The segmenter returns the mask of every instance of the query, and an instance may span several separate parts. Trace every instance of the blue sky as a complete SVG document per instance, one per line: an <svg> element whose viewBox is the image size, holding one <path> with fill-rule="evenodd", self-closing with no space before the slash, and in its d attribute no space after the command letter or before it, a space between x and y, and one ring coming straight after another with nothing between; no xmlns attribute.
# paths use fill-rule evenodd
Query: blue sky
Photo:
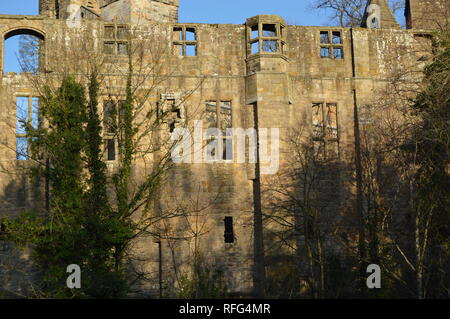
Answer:
<svg viewBox="0 0 450 319"><path fill-rule="evenodd" d="M310 4L312 0L220 0L180 0L179 21L183 23L192 22L202 23L235 24L241 24L245 23L246 19L258 14L277 14L282 16L286 20L288 24L316 26L325 25L329 25L326 13L311 9ZM22 14L31 15L38 14L38 0L19 0L21 1L0 0L0 14ZM17 60L18 37L13 37L7 41L5 53L5 72L19 70Z"/></svg>
<svg viewBox="0 0 450 319"><path fill-rule="evenodd" d="M276 1L270 0L226 0L222 1L218 0L180 0L180 22L220 23L243 24L247 18L259 14L278 14L284 17L290 24L309 25L322 25L326 23L326 18L322 13L308 9L310 0L280 0ZM38 14L38 0L31 0L9 1L2 0L0 4L0 14Z"/></svg>

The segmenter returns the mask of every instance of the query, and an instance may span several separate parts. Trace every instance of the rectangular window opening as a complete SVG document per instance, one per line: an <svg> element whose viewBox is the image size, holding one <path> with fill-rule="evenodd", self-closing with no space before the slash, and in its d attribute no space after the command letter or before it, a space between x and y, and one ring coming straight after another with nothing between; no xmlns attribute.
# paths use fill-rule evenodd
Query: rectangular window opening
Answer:
<svg viewBox="0 0 450 319"><path fill-rule="evenodd" d="M173 28L173 36L174 54L181 56L187 56L194 57L198 55L197 38L196 27L177 26Z"/></svg>
<svg viewBox="0 0 450 319"><path fill-rule="evenodd" d="M186 28L186 41L196 41L196 33L194 28Z"/></svg>
<svg viewBox="0 0 450 319"><path fill-rule="evenodd" d="M332 34L332 43L335 44L342 44L341 32L337 31L333 31Z"/></svg>
<svg viewBox="0 0 450 319"><path fill-rule="evenodd" d="M29 157L30 146L29 145L30 140L28 136L29 133L27 127L31 129L37 129L39 126L39 98L31 96L17 96L16 99L16 130L15 128L16 136L16 160L27 160Z"/></svg>
<svg viewBox="0 0 450 319"><path fill-rule="evenodd" d="M320 34L320 43L324 44L328 44L330 43L329 39L329 35L328 31L321 31Z"/></svg>
<svg viewBox="0 0 450 319"><path fill-rule="evenodd" d="M335 59L343 59L343 49L338 47L334 47L333 50L333 55Z"/></svg>
<svg viewBox="0 0 450 319"><path fill-rule="evenodd" d="M321 47L321 57L324 58L330 58L330 48L326 47Z"/></svg>
<svg viewBox="0 0 450 319"><path fill-rule="evenodd" d="M174 36L174 40L177 41L184 41L183 30L181 27L175 27L173 28Z"/></svg>
<svg viewBox="0 0 450 319"><path fill-rule="evenodd" d="M106 147L107 155L107 160L110 161L114 161L116 158L115 139L109 139L108 138Z"/></svg>
<svg viewBox="0 0 450 319"><path fill-rule="evenodd" d="M278 41L276 40L263 40L263 52L267 52L271 53L279 51L278 50Z"/></svg>
<svg viewBox="0 0 450 319"><path fill-rule="evenodd" d="M39 127L39 98L35 97L33 97L32 100L32 115L31 124L34 129L38 129Z"/></svg>
<svg viewBox="0 0 450 319"><path fill-rule="evenodd" d="M224 239L225 243L234 243L234 238L233 221L233 217L227 216L224 219L224 224L225 228L224 235Z"/></svg>
<svg viewBox="0 0 450 319"><path fill-rule="evenodd" d="M208 128L217 128L217 102L215 101L207 101L206 104L206 118L208 126Z"/></svg>
<svg viewBox="0 0 450 319"><path fill-rule="evenodd" d="M19 160L27 160L28 158L28 138L26 137L16 137L16 159Z"/></svg>
<svg viewBox="0 0 450 319"><path fill-rule="evenodd" d="M257 42L253 42L251 45L251 52L252 54L256 54L259 53L259 41L255 41Z"/></svg>
<svg viewBox="0 0 450 319"><path fill-rule="evenodd" d="M128 44L126 43L118 43L117 45L117 49L118 55L127 55L128 53Z"/></svg>
<svg viewBox="0 0 450 319"><path fill-rule="evenodd" d="M106 100L108 101L104 101L104 129L105 133L109 134L113 134L116 133L117 127L117 106L115 102L111 100Z"/></svg>
<svg viewBox="0 0 450 319"><path fill-rule="evenodd" d="M107 39L112 39L116 38L114 36L114 26L105 26L104 31L104 35L105 33L104 37Z"/></svg>
<svg viewBox="0 0 450 319"><path fill-rule="evenodd" d="M326 122L327 128L327 137L331 139L337 139L338 137L337 115L337 105L335 104L327 104L326 113L326 118L327 124Z"/></svg>
<svg viewBox="0 0 450 319"><path fill-rule="evenodd" d="M124 26L118 26L117 29L117 39L124 40L126 40L128 37L128 32L126 27Z"/></svg>
<svg viewBox="0 0 450 319"><path fill-rule="evenodd" d="M251 27L251 39L255 39L259 37L259 34L258 25L254 25L256 26Z"/></svg>
<svg viewBox="0 0 450 319"><path fill-rule="evenodd" d="M112 55L115 54L115 49L114 42L105 42L104 45L104 53L108 55Z"/></svg>
<svg viewBox="0 0 450 319"><path fill-rule="evenodd" d="M312 118L313 134L313 138L318 139L322 139L323 137L323 104L321 103L315 103L313 104L312 113L313 111Z"/></svg>
<svg viewBox="0 0 450 319"><path fill-rule="evenodd" d="M194 44L187 44L186 47L186 56L197 56L197 46Z"/></svg>
<svg viewBox="0 0 450 319"><path fill-rule="evenodd" d="M277 32L276 25L274 24L263 24L262 36L265 37L277 37Z"/></svg>
<svg viewBox="0 0 450 319"><path fill-rule="evenodd" d="M17 97L16 100L16 134L26 134L26 123L28 123L29 117L29 107L28 109L29 98L27 97Z"/></svg>
<svg viewBox="0 0 450 319"><path fill-rule="evenodd" d="M225 138L223 138L223 155L222 159L225 161L233 161L233 141L232 136L228 136Z"/></svg>

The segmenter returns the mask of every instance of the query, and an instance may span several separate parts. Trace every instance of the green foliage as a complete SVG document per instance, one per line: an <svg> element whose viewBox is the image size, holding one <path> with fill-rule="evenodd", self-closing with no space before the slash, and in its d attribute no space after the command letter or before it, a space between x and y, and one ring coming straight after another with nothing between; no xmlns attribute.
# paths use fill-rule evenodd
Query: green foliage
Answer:
<svg viewBox="0 0 450 319"><path fill-rule="evenodd" d="M9 239L23 245L31 245L33 249L33 258L41 273L41 284L40 288L46 297L54 298L73 297L109 298L125 296L127 290L126 279L120 263L116 257L117 251L125 245L133 235L128 223L115 214L108 201L106 167L102 159L102 147L101 128L97 109L98 83L95 72L90 78L87 102L83 86L70 77L63 80L60 88L54 94L47 88L41 104L42 114L48 122L48 128L27 128L29 136L33 137L32 144L33 154L41 158L47 157L49 164L45 170L34 170L38 177L49 179L51 185L49 210L45 212L32 211L21 214L18 218L8 223ZM66 267L71 264L78 264L82 271L82 289L69 290L66 286Z"/></svg>

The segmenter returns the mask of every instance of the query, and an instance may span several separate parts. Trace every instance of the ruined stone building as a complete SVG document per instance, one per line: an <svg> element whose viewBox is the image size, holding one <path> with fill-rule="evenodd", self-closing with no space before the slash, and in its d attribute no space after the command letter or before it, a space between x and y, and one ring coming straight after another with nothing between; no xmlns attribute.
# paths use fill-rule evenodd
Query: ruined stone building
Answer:
<svg viewBox="0 0 450 319"><path fill-rule="evenodd" d="M19 107L29 121L34 121L39 109L39 95L29 79L42 75L53 76L62 70L63 64L74 65L79 62L61 59L61 46L77 38L81 31L88 32L96 50L119 66L108 70L109 76L117 79L116 85L120 87L122 62L126 64L129 41L125 31L135 27L150 33L158 42L170 48L160 71L165 80L158 84L150 98L152 105L169 105L175 120L167 125L167 133L183 123L193 127L193 120L203 120L203 127L268 129L269 136L279 130L279 159L272 153L272 162L258 164L237 161L237 141L225 135L224 142L234 148L234 152L226 152L212 163L197 162L176 164L170 172L154 209L163 210L176 204L191 210L196 198L201 198L203 234L197 248L191 240L173 241L148 237L136 244L136 252L143 258L136 267L148 273L147 280L136 287L145 295L157 295L161 279L167 286L176 283L176 275L190 263L193 249L199 248L206 259L223 267L231 291L235 293L250 293L254 284L252 280L254 247L253 217L261 202L263 212L270 201L263 195L268 183L288 162L290 146L286 139L293 130L302 130L312 137L316 148L323 151L323 156L334 158L344 170L337 169L323 183L331 194L331 204L324 208L331 217L344 211L351 215L355 208L355 187L347 187L354 177L355 109L360 109L360 125L370 121L370 106L378 100L377 92L385 87L391 72L397 67L417 64L418 59L431 52L433 22L419 18L440 1L406 0L407 29L401 29L385 0L370 0L363 26L359 28L290 26L282 17L275 15L259 15L251 17L239 24L178 23L179 0L39 0L40 14L35 16L0 15L0 69L0 130L1 134L0 159L3 168L0 174L0 217L13 216L21 211L44 205L36 188L43 187L20 175L20 168L27 165L27 137L16 126ZM32 74L3 72L4 41L16 35L32 35L40 40L38 73ZM16 263L12 270L0 269L0 284L10 290L27 289L19 281L26 278L27 253L2 250L0 265ZM105 132L105 156L109 169L113 169L118 156L114 139ZM135 175L138 180L149 169L148 162L142 158L136 162ZM106 116L111 93L104 89L103 116ZM144 40L147 33L143 32L140 39ZM176 234L177 225L170 229Z"/></svg>

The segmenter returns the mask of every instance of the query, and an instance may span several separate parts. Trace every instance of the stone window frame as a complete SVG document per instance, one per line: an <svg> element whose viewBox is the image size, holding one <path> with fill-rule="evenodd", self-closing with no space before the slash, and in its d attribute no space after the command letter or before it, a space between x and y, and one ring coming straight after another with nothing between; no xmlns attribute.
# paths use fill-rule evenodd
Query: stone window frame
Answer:
<svg viewBox="0 0 450 319"><path fill-rule="evenodd" d="M102 99L102 114L101 112L102 118L101 122L102 124L102 129L104 152L104 157L105 161L112 162L117 161L119 152L118 137L118 131L117 129L120 124L120 105L126 101L125 96L104 96ZM115 132L114 130L110 131L107 130L106 107L105 107L107 102L113 102L115 107L115 112L113 113L114 119L114 124L116 127ZM114 141L114 158L110 158L110 154L109 149L111 141Z"/></svg>
<svg viewBox="0 0 450 319"><path fill-rule="evenodd" d="M172 35L173 53L180 57L197 57L199 52L198 47L199 42L198 39L198 29L196 25L182 24L177 24L172 26ZM194 47L194 55L188 55L189 51L186 49L191 46ZM188 32L194 35L194 39L188 39Z"/></svg>
<svg viewBox="0 0 450 319"><path fill-rule="evenodd" d="M26 132L18 132L18 128L19 120L23 120L23 118L19 118L18 111L19 110L17 106L18 102L18 98L27 98L27 112L26 117L27 124L31 124L35 129L39 128L41 124L40 107L39 109L40 102L40 98L38 95L30 93L19 93L14 95L15 106L16 110L15 119L15 152L17 161L25 161L30 159L30 151L31 151L29 142L30 138ZM26 153L23 154L19 154L18 149L18 143L19 139L25 139L26 147ZM38 101L36 111L35 113L34 102L35 98ZM32 123L36 120L36 124Z"/></svg>
<svg viewBox="0 0 450 319"><path fill-rule="evenodd" d="M248 25L247 28L248 48L247 48L249 57L260 54L281 54L285 55L287 47L286 34L287 28L285 24L278 22L268 22L266 21L262 22L260 21L253 24ZM264 50L264 43L269 41L276 43L276 50L274 51ZM269 31L265 26L274 26L276 31L274 36L265 35L264 32ZM257 46L257 52L252 52L255 47L255 43ZM254 31L257 31L256 36L254 36Z"/></svg>
<svg viewBox="0 0 450 319"><path fill-rule="evenodd" d="M230 128L232 129L234 127L233 122L234 118L233 113L233 100L224 98L225 99L210 99L205 101L205 109L206 115L213 112L208 111L208 106L214 104L215 110L215 114L216 128L220 129L223 135L219 137L212 137L212 139L221 138L223 142L223 146L224 156L219 160L217 162L229 163L233 163L235 155L234 150L234 136L226 135L226 131L222 130L222 118L225 113L222 110L222 105L227 102L229 106L229 114L231 118ZM227 144L231 142L232 155L232 159L227 159L226 148ZM205 128L208 129L209 127Z"/></svg>
<svg viewBox="0 0 450 319"><path fill-rule="evenodd" d="M129 41L129 27L124 24L104 24L103 29L103 53L109 56L124 56L128 55ZM126 45L127 52L122 54L119 48L120 45ZM108 53L106 49L106 45L113 45L113 52ZM125 30L122 34L119 30ZM112 29L112 32L108 32L109 29Z"/></svg>
<svg viewBox="0 0 450 319"><path fill-rule="evenodd" d="M319 120L320 124L314 123L314 113L312 114L312 118L311 122L312 126L312 138L314 146L320 145L323 149L325 151L326 157L329 157L330 152L326 151L334 147L333 156L331 156L335 158L339 158L340 152L339 144L340 140L339 117L339 104L336 102L332 102L318 101L312 103L312 112L314 112L314 108L320 105L321 112ZM335 112L335 126L329 127L329 106L334 106L336 111ZM323 157L320 154L319 157Z"/></svg>
<svg viewBox="0 0 450 319"><path fill-rule="evenodd" d="M319 30L320 53L320 57L324 59L344 60L345 56L344 52L343 35L343 30L332 29L328 30ZM340 43L334 42L334 34L339 34ZM335 57L335 49L340 49L341 53L340 57ZM323 42L322 34L327 34L327 41ZM323 55L323 50L328 50L328 55Z"/></svg>
<svg viewBox="0 0 450 319"><path fill-rule="evenodd" d="M164 120L164 122L168 127L171 134L176 128L183 127L186 123L186 110L184 102L184 99L180 93L161 93L159 99L157 107L158 107L158 116L161 116Z"/></svg>

